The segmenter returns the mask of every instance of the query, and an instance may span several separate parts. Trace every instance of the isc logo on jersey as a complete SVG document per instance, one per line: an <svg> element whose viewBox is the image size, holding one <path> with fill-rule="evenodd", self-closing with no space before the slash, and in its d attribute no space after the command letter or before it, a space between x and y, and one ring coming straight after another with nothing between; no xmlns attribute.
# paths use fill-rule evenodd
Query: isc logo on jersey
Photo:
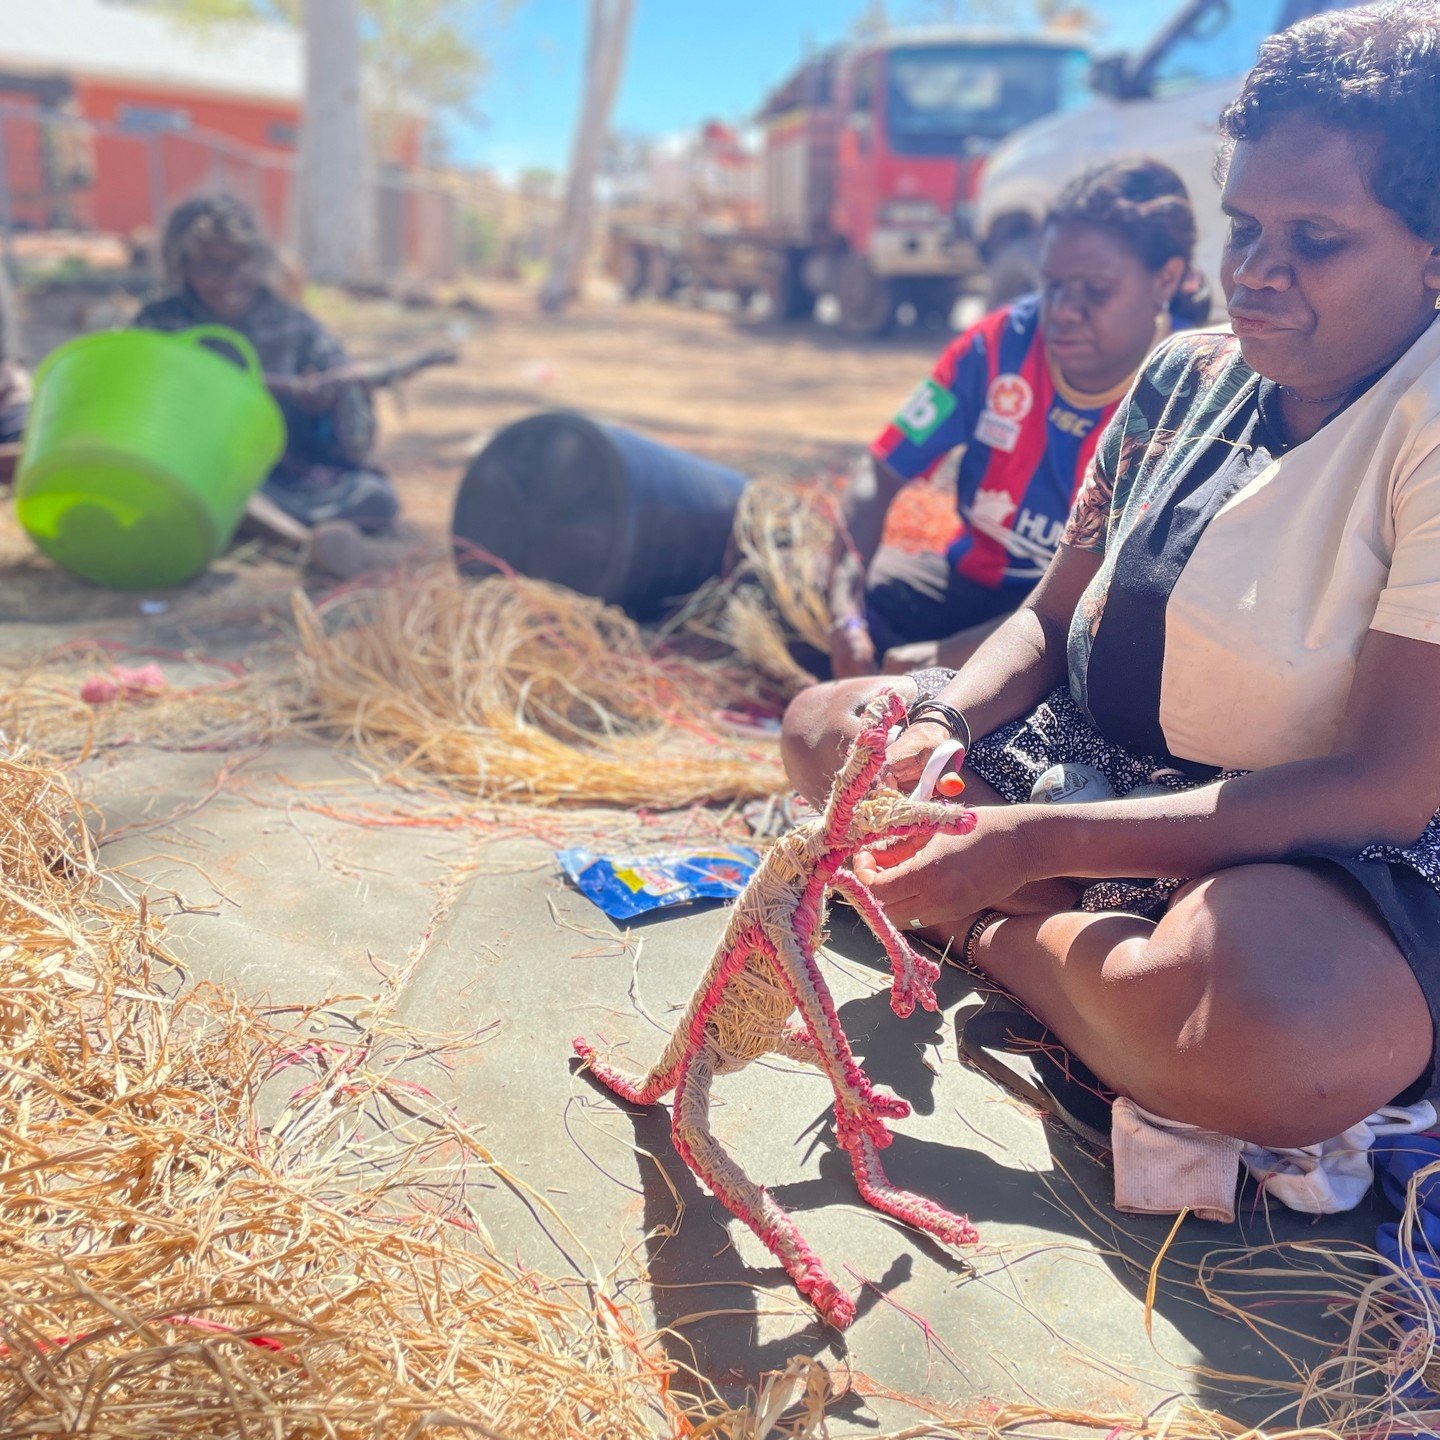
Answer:
<svg viewBox="0 0 1440 1440"><path fill-rule="evenodd" d="M1094 427L1096 421L1079 414L1057 401L1048 415L1048 423L1061 432L1082 440L1089 436Z"/></svg>
<svg viewBox="0 0 1440 1440"><path fill-rule="evenodd" d="M926 378L916 389L907 400L895 419L895 424L912 444L921 444L930 439L955 410L958 402L954 394L934 380Z"/></svg>

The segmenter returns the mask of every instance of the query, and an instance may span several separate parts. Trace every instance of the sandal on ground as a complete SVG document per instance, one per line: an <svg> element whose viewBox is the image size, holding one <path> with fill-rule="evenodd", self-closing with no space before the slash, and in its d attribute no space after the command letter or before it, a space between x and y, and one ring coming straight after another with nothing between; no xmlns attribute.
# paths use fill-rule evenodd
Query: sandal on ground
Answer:
<svg viewBox="0 0 1440 1440"><path fill-rule="evenodd" d="M1023 1101L1061 1123L1088 1144L1104 1151L1110 1150L1111 1107L1116 1096L1076 1058L1070 1054L1041 1021L1008 996L994 991L981 1004L957 1015L956 1025L959 1059L988 1077Z"/></svg>

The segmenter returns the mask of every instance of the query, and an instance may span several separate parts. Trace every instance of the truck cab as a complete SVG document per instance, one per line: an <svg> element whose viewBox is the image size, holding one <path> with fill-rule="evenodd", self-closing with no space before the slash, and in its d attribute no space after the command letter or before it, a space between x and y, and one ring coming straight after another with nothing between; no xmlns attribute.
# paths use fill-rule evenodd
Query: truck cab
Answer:
<svg viewBox="0 0 1440 1440"><path fill-rule="evenodd" d="M1070 38L949 29L889 32L873 40L812 53L771 92L753 120L760 140L758 154L739 133L721 160L711 142L726 129L709 125L667 156L657 146L609 228L609 265L627 295L728 290L742 304L763 289L778 319L808 316L821 294L838 299L842 327L860 337L881 333L906 305L920 318L948 319L961 287L983 284L983 266L971 223L977 184L991 150L1016 127L1086 101L1089 54Z"/></svg>
<svg viewBox="0 0 1440 1440"><path fill-rule="evenodd" d="M987 155L1012 131L1042 116L1072 108L1084 100L1089 57L1084 47L1071 39L946 30L895 33L848 51L838 71L835 99L837 132L828 234L815 238L804 275L810 290L836 293L844 326L855 333L874 333L886 326L900 304L948 313L960 283L978 274L980 261L972 230L973 203Z"/></svg>
<svg viewBox="0 0 1440 1440"><path fill-rule="evenodd" d="M1143 153L1168 163L1183 179L1195 208L1198 232L1195 263L1216 292L1225 227L1214 168L1219 146L1218 116L1237 91L1265 38L1312 14L1343 6L1326 0L1187 0L1147 46L1134 55L1120 54L1098 61L1090 75L1093 99L1079 108L1041 120L1013 133L992 155L981 183L976 210L977 231L989 278L991 302L1003 303L1035 287L1042 217L1065 184L1089 166L1127 154Z"/></svg>

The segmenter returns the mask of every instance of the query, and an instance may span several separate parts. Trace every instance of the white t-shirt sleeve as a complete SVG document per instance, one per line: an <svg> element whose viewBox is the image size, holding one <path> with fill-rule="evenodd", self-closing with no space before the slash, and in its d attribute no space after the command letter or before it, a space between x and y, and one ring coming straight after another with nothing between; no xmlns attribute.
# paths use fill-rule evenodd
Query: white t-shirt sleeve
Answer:
<svg viewBox="0 0 1440 1440"><path fill-rule="evenodd" d="M1440 446L1430 449L1397 483L1392 502L1395 541L1387 582L1378 600L1371 628L1403 637L1440 644Z"/></svg>

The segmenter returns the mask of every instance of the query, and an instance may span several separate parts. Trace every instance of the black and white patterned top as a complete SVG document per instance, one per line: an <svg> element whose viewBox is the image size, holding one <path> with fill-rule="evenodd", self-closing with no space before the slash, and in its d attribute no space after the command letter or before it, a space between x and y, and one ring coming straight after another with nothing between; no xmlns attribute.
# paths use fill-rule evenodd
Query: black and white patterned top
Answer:
<svg viewBox="0 0 1440 1440"><path fill-rule="evenodd" d="M1101 570L1078 604L1069 636L1069 685L1031 713L975 744L972 766L1011 800L1027 799L1026 784L1051 764L1080 760L1103 770L1121 795L1159 770L1177 788L1331 752L1361 644L1370 628L1440 644L1440 324L1434 324L1392 367L1360 384L1315 438L1291 447L1279 418L1277 388L1246 365L1234 336L1208 331L1177 336L1153 355L1105 435L1075 504L1063 543L1103 554ZM1405 865L1440 893L1440 817L1438 812L1412 846L1373 845L1350 859Z"/></svg>

